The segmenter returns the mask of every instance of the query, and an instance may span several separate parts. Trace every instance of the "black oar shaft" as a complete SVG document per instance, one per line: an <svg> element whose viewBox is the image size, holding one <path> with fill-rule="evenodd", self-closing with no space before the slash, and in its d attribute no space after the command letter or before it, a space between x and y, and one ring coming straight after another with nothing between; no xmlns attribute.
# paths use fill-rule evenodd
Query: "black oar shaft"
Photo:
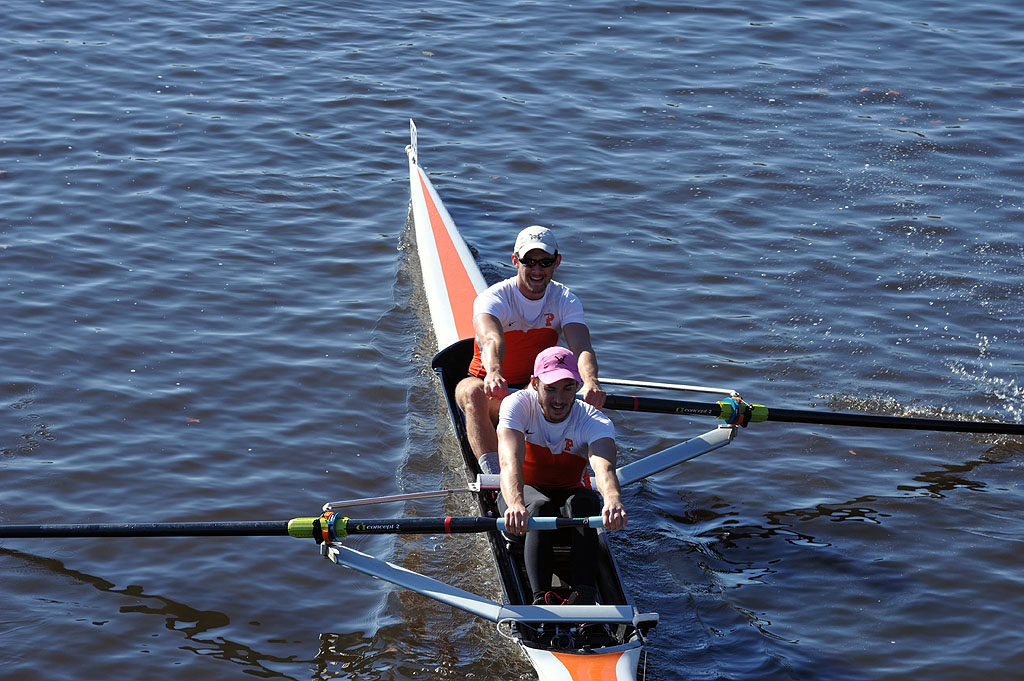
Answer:
<svg viewBox="0 0 1024 681"><path fill-rule="evenodd" d="M442 533L477 533L496 529L495 519L482 517L407 517L405 518L376 519L338 518L344 521L345 533L350 534L419 534Z"/></svg>
<svg viewBox="0 0 1024 681"><path fill-rule="evenodd" d="M53 537L172 537L205 536L288 536L288 521L243 521L239 522L178 522L156 523L87 524L9 525L0 526L0 538Z"/></svg>
<svg viewBox="0 0 1024 681"><path fill-rule="evenodd" d="M1024 424L975 421L963 421L944 419L855 414L771 408L767 420L783 422L898 429L909 429L954 432L965 432L999 434L1024 434Z"/></svg>
<svg viewBox="0 0 1024 681"><path fill-rule="evenodd" d="M347 518L336 512L328 512L316 521L313 536L320 535L324 541L336 541L353 534L442 534L473 533L505 529L505 518L469 517L445 517L370 519ZM602 516L575 518L549 517L531 517L527 523L530 530L550 530L579 527L598 527L602 525Z"/></svg>
<svg viewBox="0 0 1024 681"><path fill-rule="evenodd" d="M752 422L761 420L781 422L881 428L1024 435L1024 424L980 421L974 421L828 412L823 411L769 408L758 405L764 412L759 415L756 411ZM607 395L605 408L658 413L722 417L723 410L721 403L703 403L669 399L615 395Z"/></svg>
<svg viewBox="0 0 1024 681"><path fill-rule="evenodd" d="M290 523L286 521L257 521L253 522L190 522L94 524L0 525L0 538L50 537L55 538L80 537L167 537L256 536L288 536ZM335 514L340 525L338 536L359 534L473 533L496 529L495 520L481 517L424 518L388 518L368 519L346 518ZM322 518L297 519L312 524ZM297 536L293 529L292 536Z"/></svg>
<svg viewBox="0 0 1024 681"><path fill-rule="evenodd" d="M627 411L638 411L656 413L720 417L722 409L719 404L645 397L639 397L610 394L606 396L605 408Z"/></svg>
<svg viewBox="0 0 1024 681"><path fill-rule="evenodd" d="M319 541L336 541L353 534L396 534L473 533L504 529L504 518L468 517L437 517L417 518L413 517L362 519L346 517L337 512L330 511L319 517L305 517L282 521L184 522L93 524L0 525L0 538L133 537L285 536L300 538L313 538ZM540 517L529 519L529 530L549 530L577 527L599 527L602 523L601 515L581 518Z"/></svg>

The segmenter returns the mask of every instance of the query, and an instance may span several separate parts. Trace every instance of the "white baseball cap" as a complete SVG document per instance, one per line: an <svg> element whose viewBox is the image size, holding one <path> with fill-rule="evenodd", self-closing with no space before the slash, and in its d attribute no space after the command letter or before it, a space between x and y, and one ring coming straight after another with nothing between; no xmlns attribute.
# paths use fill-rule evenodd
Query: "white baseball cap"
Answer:
<svg viewBox="0 0 1024 681"><path fill-rule="evenodd" d="M522 230L517 237L514 248L514 253L517 257L522 258L530 251L534 249L539 249L552 255L557 255L558 251L557 242L551 230L539 225L533 225Z"/></svg>

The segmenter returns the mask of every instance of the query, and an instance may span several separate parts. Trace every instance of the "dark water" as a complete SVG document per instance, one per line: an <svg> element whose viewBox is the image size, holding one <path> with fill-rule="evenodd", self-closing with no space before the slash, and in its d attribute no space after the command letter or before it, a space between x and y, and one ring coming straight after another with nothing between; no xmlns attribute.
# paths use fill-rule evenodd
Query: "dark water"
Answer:
<svg viewBox="0 0 1024 681"><path fill-rule="evenodd" d="M765 405L1021 421L1021 209L1024 9L1017 2L770 2L692 6L630 2L402 3L15 2L5 4L0 65L0 523L280 519L315 513L325 501L460 483L461 470L428 361L432 353L408 218L407 120L419 122L422 161L489 277L505 274L514 232L532 222L556 227L566 259L557 276L584 300L604 376L728 386ZM1011 438L770 424L744 429L732 446L627 491L631 527L614 538L639 607L662 613L648 659L647 679L1022 679L1024 445ZM528 665L485 624L336 567L298 539L4 540L0 546L0 677L7 679L461 679L532 678ZM354 542L363 549L487 595L497 590L480 540L423 538ZM615 416L624 461L704 431L712 422L655 416ZM459 512L463 502L421 502L384 508L394 514Z"/></svg>

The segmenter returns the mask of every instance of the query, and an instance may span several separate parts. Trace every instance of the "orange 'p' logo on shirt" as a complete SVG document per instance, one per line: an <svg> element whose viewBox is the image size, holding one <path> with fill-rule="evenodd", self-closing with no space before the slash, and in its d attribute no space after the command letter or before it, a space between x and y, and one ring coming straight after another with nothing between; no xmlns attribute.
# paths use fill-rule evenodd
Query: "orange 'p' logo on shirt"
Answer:
<svg viewBox="0 0 1024 681"><path fill-rule="evenodd" d="M572 439L566 438L565 441L565 446L563 451L571 453L574 443Z"/></svg>
<svg viewBox="0 0 1024 681"><path fill-rule="evenodd" d="M555 316L553 313L546 313L545 315L546 323L546 327L550 327L552 326L552 322Z"/></svg>

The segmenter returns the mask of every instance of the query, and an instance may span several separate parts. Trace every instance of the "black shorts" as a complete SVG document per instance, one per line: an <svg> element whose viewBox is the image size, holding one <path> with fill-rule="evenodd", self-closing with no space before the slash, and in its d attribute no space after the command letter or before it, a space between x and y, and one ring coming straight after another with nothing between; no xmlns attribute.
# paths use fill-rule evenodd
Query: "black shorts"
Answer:
<svg viewBox="0 0 1024 681"><path fill-rule="evenodd" d="M524 503L531 517L587 517L601 514L602 502L599 493L595 490L583 487L568 489L537 488L530 485L524 485ZM503 515L507 508L507 504L500 493L497 500L499 510Z"/></svg>

